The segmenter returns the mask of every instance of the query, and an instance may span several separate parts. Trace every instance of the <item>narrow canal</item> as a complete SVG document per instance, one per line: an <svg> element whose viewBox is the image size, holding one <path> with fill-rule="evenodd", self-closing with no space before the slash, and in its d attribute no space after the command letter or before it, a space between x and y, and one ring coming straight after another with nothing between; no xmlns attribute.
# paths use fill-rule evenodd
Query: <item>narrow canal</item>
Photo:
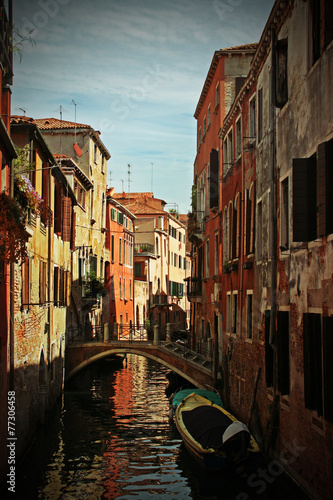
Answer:
<svg viewBox="0 0 333 500"><path fill-rule="evenodd" d="M143 357L128 355L123 367L115 370L109 362L92 365L78 375L66 389L61 404L55 412L49 425L41 431L17 478L18 493L17 498L64 500L79 499L135 499L142 500L154 498L201 499L234 499L241 500L256 499L306 499L287 477L274 467L267 468L264 479L259 472L251 478L240 478L228 473L205 473L188 455L174 426L168 420L168 402L165 392L168 382L166 377L168 369Z"/></svg>

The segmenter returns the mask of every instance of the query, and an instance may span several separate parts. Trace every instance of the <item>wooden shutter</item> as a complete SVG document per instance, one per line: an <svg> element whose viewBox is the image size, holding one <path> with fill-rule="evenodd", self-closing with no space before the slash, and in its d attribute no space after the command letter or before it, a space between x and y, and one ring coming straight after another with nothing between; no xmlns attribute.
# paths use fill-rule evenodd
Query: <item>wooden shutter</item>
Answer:
<svg viewBox="0 0 333 500"><path fill-rule="evenodd" d="M303 314L303 324L304 346L303 350L304 360L304 389L305 405L309 410L318 410L318 416L322 416L322 408L323 404L322 393L322 365L321 342L321 315L312 313Z"/></svg>
<svg viewBox="0 0 333 500"><path fill-rule="evenodd" d="M54 306L59 306L59 296L60 278L60 270L58 266L54 267L54 296L53 298L54 302Z"/></svg>
<svg viewBox="0 0 333 500"><path fill-rule="evenodd" d="M219 165L218 150L212 148L210 155L210 209L215 208L213 207L218 207L219 203Z"/></svg>
<svg viewBox="0 0 333 500"><path fill-rule="evenodd" d="M60 183L56 180L55 179L54 193L55 191L54 210L54 232L59 235L61 234L62 224L62 187Z"/></svg>
<svg viewBox="0 0 333 500"><path fill-rule="evenodd" d="M279 311L277 315L277 337L278 359L278 387L282 395L289 394L290 390L290 379L289 356L289 312L285 311Z"/></svg>
<svg viewBox="0 0 333 500"><path fill-rule="evenodd" d="M298 242L309 241L313 240L317 237L316 230L316 159L314 154L311 158L293 159L293 241Z"/></svg>
<svg viewBox="0 0 333 500"><path fill-rule="evenodd" d="M71 240L71 208L72 210L71 203L71 199L68 197L63 197L63 210L62 231L62 238L64 242L70 242Z"/></svg>
<svg viewBox="0 0 333 500"><path fill-rule="evenodd" d="M270 311L266 309L265 314L265 369L266 381L267 387L273 387L273 379L274 357L274 351L269 343L270 327Z"/></svg>
<svg viewBox="0 0 333 500"><path fill-rule="evenodd" d="M329 234L333 232L333 202L332 198L333 182L333 174L331 166L329 163L332 162L333 156L333 140L323 143L318 146L317 178L317 209L318 217L317 236L320 237Z"/></svg>
<svg viewBox="0 0 333 500"><path fill-rule="evenodd" d="M328 317L323 317L323 354L324 376L324 416L327 421L333 422L333 371L332 367L333 351L333 316Z"/></svg>
<svg viewBox="0 0 333 500"><path fill-rule="evenodd" d="M277 41L276 52L276 74L275 105L280 108L281 108L287 103L288 99L288 60L287 56L288 52L288 43L287 39Z"/></svg>
<svg viewBox="0 0 333 500"><path fill-rule="evenodd" d="M72 209L72 216L71 235L71 244L70 248L72 252L73 251L75 250L76 230L76 214L73 208Z"/></svg>

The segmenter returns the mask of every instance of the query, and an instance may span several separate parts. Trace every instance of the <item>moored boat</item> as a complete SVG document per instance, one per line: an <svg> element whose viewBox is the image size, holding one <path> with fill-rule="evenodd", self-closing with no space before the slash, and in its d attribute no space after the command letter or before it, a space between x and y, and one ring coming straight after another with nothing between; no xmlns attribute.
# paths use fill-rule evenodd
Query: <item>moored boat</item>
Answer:
<svg viewBox="0 0 333 500"><path fill-rule="evenodd" d="M173 420L177 408L180 403L189 395L193 393L201 396L205 398L211 402L219 406L223 407L223 403L221 397L217 391L213 388L210 389L206 388L201 389L195 388L180 388L171 395L169 399L169 416L170 420Z"/></svg>
<svg viewBox="0 0 333 500"><path fill-rule="evenodd" d="M175 423L184 443L190 454L208 470L219 470L224 468L233 467L237 468L251 462L259 453L259 448L256 442L244 423L240 422L231 414L223 408L215 404L198 394L192 393L185 397L178 406L175 413Z"/></svg>

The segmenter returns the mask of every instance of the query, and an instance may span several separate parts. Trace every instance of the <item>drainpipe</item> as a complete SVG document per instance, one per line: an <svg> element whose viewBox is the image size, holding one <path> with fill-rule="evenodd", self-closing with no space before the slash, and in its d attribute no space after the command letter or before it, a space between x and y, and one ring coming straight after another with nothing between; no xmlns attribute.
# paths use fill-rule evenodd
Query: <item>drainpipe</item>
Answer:
<svg viewBox="0 0 333 500"><path fill-rule="evenodd" d="M276 332L275 325L276 321L277 303L276 276L276 268L277 264L276 251L276 229L275 198L275 113L275 33L273 28L271 26L271 60L269 110L269 158L270 180L270 202L269 219L270 237L271 259L271 310L269 336L269 343L274 351L273 379L274 395L276 392L277 379L276 369L277 371L276 360Z"/></svg>

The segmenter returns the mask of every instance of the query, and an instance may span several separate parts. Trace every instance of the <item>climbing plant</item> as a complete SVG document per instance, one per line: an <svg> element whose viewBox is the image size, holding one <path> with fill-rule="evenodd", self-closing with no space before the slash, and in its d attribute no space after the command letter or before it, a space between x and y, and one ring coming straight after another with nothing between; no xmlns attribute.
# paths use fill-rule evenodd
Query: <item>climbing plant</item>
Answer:
<svg viewBox="0 0 333 500"><path fill-rule="evenodd" d="M26 244L28 235L25 229L26 212L18 202L16 199L7 194L4 191L0 193L0 258L6 262L17 262L24 261L27 256Z"/></svg>

